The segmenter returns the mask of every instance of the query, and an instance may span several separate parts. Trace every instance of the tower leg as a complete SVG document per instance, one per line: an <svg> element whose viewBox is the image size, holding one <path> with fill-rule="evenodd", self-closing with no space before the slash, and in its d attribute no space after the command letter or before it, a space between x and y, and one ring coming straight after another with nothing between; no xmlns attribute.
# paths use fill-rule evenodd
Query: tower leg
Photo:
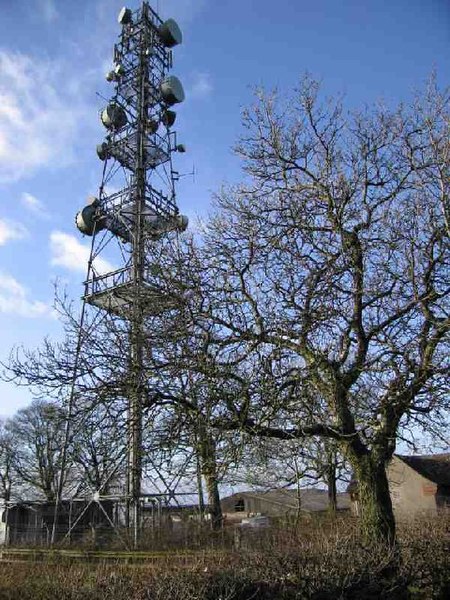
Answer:
<svg viewBox="0 0 450 600"><path fill-rule="evenodd" d="M131 346L132 350L131 363L131 392L129 402L129 430L128 453L128 478L127 526L133 538L133 544L135 548L139 545L141 514L140 506L141 492L142 466L142 391L141 379L143 367L142 360L142 339L140 335L141 324L138 320L133 324L131 334Z"/></svg>

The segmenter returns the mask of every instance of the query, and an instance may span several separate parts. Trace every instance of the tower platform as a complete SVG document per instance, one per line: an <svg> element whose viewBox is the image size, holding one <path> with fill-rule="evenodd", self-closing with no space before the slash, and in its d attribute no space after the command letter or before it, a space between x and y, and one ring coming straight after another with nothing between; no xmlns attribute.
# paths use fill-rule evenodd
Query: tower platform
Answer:
<svg viewBox="0 0 450 600"><path fill-rule="evenodd" d="M87 303L124 319L132 319L135 301L139 302L144 315L155 316L177 308L179 304L175 298L163 293L149 282L142 282L137 293L135 284L131 279L131 273L129 268L125 268L96 277L86 282L86 293L83 298Z"/></svg>

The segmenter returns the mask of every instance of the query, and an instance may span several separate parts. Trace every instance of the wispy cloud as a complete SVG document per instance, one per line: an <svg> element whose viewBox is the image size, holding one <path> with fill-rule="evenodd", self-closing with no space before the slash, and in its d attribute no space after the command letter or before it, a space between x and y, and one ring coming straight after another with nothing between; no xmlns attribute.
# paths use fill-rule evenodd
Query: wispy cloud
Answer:
<svg viewBox="0 0 450 600"><path fill-rule="evenodd" d="M72 271L86 273L87 266L90 254L90 247L79 242L75 236L59 231L53 231L50 236L51 264L54 266L60 266ZM106 259L96 258L94 264L97 271L101 273L106 273L115 269Z"/></svg>
<svg viewBox="0 0 450 600"><path fill-rule="evenodd" d="M54 61L44 61L23 54L1 50L0 58L0 183L15 181L32 174L35 170L44 166L56 167L69 164L74 157L73 147L82 117L85 113L85 107L80 99L67 91L70 87L70 78L62 78L61 65ZM64 79L64 88L60 85Z"/></svg>
<svg viewBox="0 0 450 600"><path fill-rule="evenodd" d="M35 318L45 316L53 317L53 310L50 305L40 301L30 300L28 297L28 292L25 287L21 284L11 275L4 272L0 272L0 313L11 314L28 318Z"/></svg>
<svg viewBox="0 0 450 600"><path fill-rule="evenodd" d="M208 96L213 92L213 86L210 74L203 72L199 72L194 74L193 81L188 90L188 95L192 97L201 98Z"/></svg>
<svg viewBox="0 0 450 600"><path fill-rule="evenodd" d="M21 197L21 201L23 205L33 213L42 217L47 217L48 215L44 204L37 198L33 195L27 192L24 192Z"/></svg>
<svg viewBox="0 0 450 600"><path fill-rule="evenodd" d="M184 24L190 23L207 4L207 0L161 0L154 3L155 8L159 6L160 12L163 18L172 17Z"/></svg>
<svg viewBox="0 0 450 600"><path fill-rule="evenodd" d="M28 233L25 227L20 223L7 219L0 219L0 246L4 245L8 242L12 240L16 240L23 239Z"/></svg>
<svg viewBox="0 0 450 600"><path fill-rule="evenodd" d="M38 6L41 14L46 22L51 23L55 21L58 17L58 13L55 4L54 0L39 0Z"/></svg>

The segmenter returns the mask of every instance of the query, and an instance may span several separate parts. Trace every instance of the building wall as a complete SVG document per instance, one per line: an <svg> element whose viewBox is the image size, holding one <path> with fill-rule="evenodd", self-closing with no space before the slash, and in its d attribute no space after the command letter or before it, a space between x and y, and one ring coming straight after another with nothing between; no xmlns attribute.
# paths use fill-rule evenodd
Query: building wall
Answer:
<svg viewBox="0 0 450 600"><path fill-rule="evenodd" d="M296 516L298 512L298 500L296 490L273 490L266 492L246 492L236 493L221 500L222 512L234 520L241 518L259 514L274 517ZM320 489L302 489L301 494L301 501L300 508L302 515L311 514L326 513L329 508L329 501L327 491ZM339 493L337 497L338 511L350 510L350 496L345 493Z"/></svg>
<svg viewBox="0 0 450 600"><path fill-rule="evenodd" d="M296 511L292 506L288 506L269 501L263 498L253 497L246 497L245 499L246 511L250 514L261 514L271 516L285 516Z"/></svg>
<svg viewBox="0 0 450 600"><path fill-rule="evenodd" d="M406 464L400 459L394 456L387 470L390 491L394 512L400 518L415 516L425 513L436 513L437 509L436 499L437 485L419 474Z"/></svg>
<svg viewBox="0 0 450 600"><path fill-rule="evenodd" d="M245 492L241 494L235 494L221 501L222 511L230 518L240 519L246 517L258 514L273 516L284 516L290 514L295 514L296 508L292 506L259 497L248 495ZM237 504L241 504L240 510L237 510Z"/></svg>

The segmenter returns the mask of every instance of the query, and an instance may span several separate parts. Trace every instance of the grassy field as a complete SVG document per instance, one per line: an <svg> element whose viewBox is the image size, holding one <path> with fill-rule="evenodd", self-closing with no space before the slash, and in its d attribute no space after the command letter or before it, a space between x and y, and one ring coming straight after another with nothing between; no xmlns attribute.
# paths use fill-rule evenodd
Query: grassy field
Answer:
<svg viewBox="0 0 450 600"><path fill-rule="evenodd" d="M126 564L126 557L108 555L108 561L89 562L89 554L82 560L77 556L52 554L50 558L40 555L40 562L27 562L23 559L0 563L0 600L242 600L297 599L334 600L340 599L369 600L378 598L428 600L447 600L450 596L450 567L449 518L416 522L399 528L400 552L395 556L382 548L363 546L351 521L343 521L274 528L244 536L239 550L207 550L181 554L164 552Z"/></svg>

